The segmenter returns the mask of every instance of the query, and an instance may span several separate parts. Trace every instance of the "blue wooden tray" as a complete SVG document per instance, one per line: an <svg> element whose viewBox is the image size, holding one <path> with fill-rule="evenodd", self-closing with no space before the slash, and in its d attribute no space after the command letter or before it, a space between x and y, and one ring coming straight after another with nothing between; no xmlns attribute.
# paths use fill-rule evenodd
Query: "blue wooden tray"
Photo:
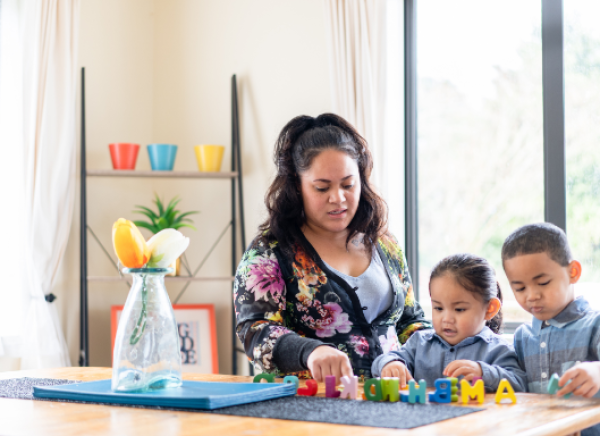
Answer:
<svg viewBox="0 0 600 436"><path fill-rule="evenodd" d="M142 393L119 393L111 391L111 379L66 385L50 386L35 386L33 394L35 398L45 398L118 404L144 405L193 409L206 409L211 410L231 406L263 401L283 397L295 395L296 389L294 384L272 383L237 383L215 382L184 381L181 387Z"/></svg>

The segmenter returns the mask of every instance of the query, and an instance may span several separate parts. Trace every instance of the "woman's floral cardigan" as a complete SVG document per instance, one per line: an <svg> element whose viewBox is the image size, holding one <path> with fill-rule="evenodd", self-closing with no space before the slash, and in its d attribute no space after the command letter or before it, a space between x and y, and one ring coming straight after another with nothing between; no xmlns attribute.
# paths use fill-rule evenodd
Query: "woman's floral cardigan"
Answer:
<svg viewBox="0 0 600 436"><path fill-rule="evenodd" d="M432 326L425 318L423 311L414 298L413 290L404 256L396 241L378 242L377 251L386 269L393 288L394 300L389 309L378 317L370 324L366 321L359 299L354 289L325 265L308 241L304 240L303 246L295 246L293 250L294 260L285 255L276 243L254 242L252 246L244 255L237 270L234 285L234 303L237 321L237 334L245 348L246 353L258 372L280 373L271 360L275 343L280 336L291 333L333 344L348 355L356 376L371 377L371 364L377 356L400 347L414 331ZM300 376L311 376L307 371Z"/></svg>

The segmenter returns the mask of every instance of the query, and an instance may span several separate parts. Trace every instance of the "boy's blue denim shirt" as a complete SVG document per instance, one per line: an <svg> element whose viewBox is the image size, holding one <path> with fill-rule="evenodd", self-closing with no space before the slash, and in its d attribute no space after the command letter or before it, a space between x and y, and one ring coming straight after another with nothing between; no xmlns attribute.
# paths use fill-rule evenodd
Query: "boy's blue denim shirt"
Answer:
<svg viewBox="0 0 600 436"><path fill-rule="evenodd" d="M487 391L496 391L499 383L504 377L508 380L515 391L525 391L526 385L526 377L524 372L519 366L515 352L511 344L492 332L488 327L484 327L479 334L467 338L455 345L450 345L432 330L422 330L414 333L399 351L393 351L379 356L372 364L372 372L374 376L380 376L383 368L386 364L395 361L402 361L416 380L424 379L429 387L433 387L435 379L444 378L443 371L450 362L457 360L468 360L478 362L482 369L484 385Z"/></svg>
<svg viewBox="0 0 600 436"><path fill-rule="evenodd" d="M553 319L542 321L534 317L531 324L524 324L517 329L514 336L514 344L519 362L526 371L528 392L541 393L547 393L548 379L556 372L560 377L566 371L580 362L599 360L600 330L600 312L592 309L587 301L582 297L578 297ZM600 435L600 424L582 431L582 435ZM600 392L593 397L600 399Z"/></svg>

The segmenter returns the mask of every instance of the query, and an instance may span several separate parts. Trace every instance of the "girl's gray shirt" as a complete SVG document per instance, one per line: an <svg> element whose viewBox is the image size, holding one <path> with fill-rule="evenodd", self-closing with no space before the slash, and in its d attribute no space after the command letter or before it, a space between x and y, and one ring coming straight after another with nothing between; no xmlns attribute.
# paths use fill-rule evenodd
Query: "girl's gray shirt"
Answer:
<svg viewBox="0 0 600 436"><path fill-rule="evenodd" d="M519 365L513 346L498 335L492 332L487 326L479 334L467 338L455 345L450 345L431 329L416 331L399 351L393 351L381 355L375 359L372 365L373 376L380 377L384 366L393 361L401 361L406 365L411 374L417 381L422 379L426 381L428 387L433 387L436 379L445 378L443 372L449 363L456 360L468 360L477 362L481 367L483 374L482 378L487 391L496 391L499 384L503 378L507 379L515 391L520 392L526 391L526 375Z"/></svg>

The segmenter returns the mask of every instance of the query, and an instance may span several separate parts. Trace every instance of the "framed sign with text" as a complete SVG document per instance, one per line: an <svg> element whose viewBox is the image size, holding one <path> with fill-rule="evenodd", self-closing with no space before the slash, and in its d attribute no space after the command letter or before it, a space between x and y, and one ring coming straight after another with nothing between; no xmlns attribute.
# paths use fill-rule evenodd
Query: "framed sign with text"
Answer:
<svg viewBox="0 0 600 436"><path fill-rule="evenodd" d="M207 373L218 374L218 358L214 306L210 304L180 304L173 306L178 329L182 366L182 372ZM113 351L118 324L123 306L111 306L111 349Z"/></svg>

